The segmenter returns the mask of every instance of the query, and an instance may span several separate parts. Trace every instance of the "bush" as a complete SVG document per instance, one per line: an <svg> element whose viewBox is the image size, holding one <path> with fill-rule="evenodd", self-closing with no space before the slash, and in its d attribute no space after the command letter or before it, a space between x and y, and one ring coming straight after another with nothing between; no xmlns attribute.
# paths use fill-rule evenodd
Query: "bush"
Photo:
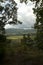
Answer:
<svg viewBox="0 0 43 65"><path fill-rule="evenodd" d="M6 36L4 35L0 35L0 42L5 42L6 40Z"/></svg>

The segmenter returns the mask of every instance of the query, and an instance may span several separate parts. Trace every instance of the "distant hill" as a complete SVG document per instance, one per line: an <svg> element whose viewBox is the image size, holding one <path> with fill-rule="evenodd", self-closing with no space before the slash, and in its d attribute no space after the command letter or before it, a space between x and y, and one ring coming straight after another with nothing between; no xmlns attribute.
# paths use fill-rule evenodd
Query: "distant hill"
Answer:
<svg viewBox="0 0 43 65"><path fill-rule="evenodd" d="M36 30L34 29L19 29L12 28L4 30L6 31L6 35L19 35L26 34L31 33L29 34L34 33L36 33Z"/></svg>

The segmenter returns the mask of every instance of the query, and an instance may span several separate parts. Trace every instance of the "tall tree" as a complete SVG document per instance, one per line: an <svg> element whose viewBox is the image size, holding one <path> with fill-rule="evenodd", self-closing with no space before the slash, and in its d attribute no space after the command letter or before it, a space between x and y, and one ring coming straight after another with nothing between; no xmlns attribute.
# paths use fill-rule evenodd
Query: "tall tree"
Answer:
<svg viewBox="0 0 43 65"><path fill-rule="evenodd" d="M33 8L34 12L34 13L36 16L36 22L34 27L35 27L36 30L37 28L36 40L37 46L42 49L43 49L43 0L33 0L31 1L35 1L35 8Z"/></svg>
<svg viewBox="0 0 43 65"><path fill-rule="evenodd" d="M17 6L16 8L17 3L13 0L0 0L0 35L5 34L5 28L4 28L6 24L15 24L20 23L21 25L21 22L17 20ZM12 21L9 20L12 19Z"/></svg>
<svg viewBox="0 0 43 65"><path fill-rule="evenodd" d="M17 3L13 0L0 0L0 65L4 63L3 62L5 55L5 47L6 43L4 42L6 42L5 29L5 25L10 24L15 24L15 25L19 23L21 24L23 22L18 21L17 18L17 6L16 8ZM9 20L12 19L11 21Z"/></svg>
<svg viewBox="0 0 43 65"><path fill-rule="evenodd" d="M31 0L29 1L35 2L35 8L33 8L34 12L34 13L36 16L36 22L34 26L34 27L37 31L36 36L36 42L38 47L42 49L43 49L43 0ZM21 4L23 1L26 2L28 1L26 0L21 0L20 0Z"/></svg>

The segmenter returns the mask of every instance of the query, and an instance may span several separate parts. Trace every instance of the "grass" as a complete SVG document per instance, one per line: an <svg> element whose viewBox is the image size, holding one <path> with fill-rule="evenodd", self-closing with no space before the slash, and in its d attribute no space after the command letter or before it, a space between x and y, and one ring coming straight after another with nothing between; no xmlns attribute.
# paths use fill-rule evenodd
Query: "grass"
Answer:
<svg viewBox="0 0 43 65"><path fill-rule="evenodd" d="M33 47L27 46L27 45L20 42L18 43L19 40L23 39L23 36L7 36L8 41L10 39L12 41L9 43L7 42L6 46L5 46L5 58L4 58L4 62L6 63L4 65L9 65L10 62L10 65L43 65L43 51L36 48L33 48ZM31 38L33 38L31 37ZM18 39L20 39L18 40ZM20 43L20 44L19 44Z"/></svg>
<svg viewBox="0 0 43 65"><path fill-rule="evenodd" d="M7 39L15 40L16 39L22 39L24 37L22 36L8 36Z"/></svg>
<svg viewBox="0 0 43 65"><path fill-rule="evenodd" d="M21 36L7 36L7 39L14 40L19 39L23 39L23 35ZM34 40L35 36L33 35L29 37L32 37L30 38Z"/></svg>
<svg viewBox="0 0 43 65"><path fill-rule="evenodd" d="M12 44L12 45L9 46L11 47L6 47L6 54L9 56L7 58L9 59L8 63L10 60L10 64L12 62L12 65L15 64L13 65L17 65L14 63L17 63L19 65L43 65L43 51L42 50L34 49L36 48L31 48L27 46L24 44L25 45L22 44L18 45L20 44L14 45L16 44ZM13 63L13 61L14 61L14 62Z"/></svg>

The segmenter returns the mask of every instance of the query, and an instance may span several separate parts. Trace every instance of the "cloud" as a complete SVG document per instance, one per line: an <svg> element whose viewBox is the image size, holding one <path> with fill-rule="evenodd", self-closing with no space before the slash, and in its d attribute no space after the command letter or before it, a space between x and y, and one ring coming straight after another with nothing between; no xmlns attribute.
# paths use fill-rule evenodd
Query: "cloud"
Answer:
<svg viewBox="0 0 43 65"><path fill-rule="evenodd" d="M22 3L18 3L17 7L18 7L17 15L18 17L18 21L19 19L22 23L23 22L20 26L20 24L16 25L12 26L14 25L6 25L5 28L30 28L34 25L35 21L35 15L33 14L33 10L31 9L35 6L34 5L30 0L27 5L24 3L20 4Z"/></svg>

